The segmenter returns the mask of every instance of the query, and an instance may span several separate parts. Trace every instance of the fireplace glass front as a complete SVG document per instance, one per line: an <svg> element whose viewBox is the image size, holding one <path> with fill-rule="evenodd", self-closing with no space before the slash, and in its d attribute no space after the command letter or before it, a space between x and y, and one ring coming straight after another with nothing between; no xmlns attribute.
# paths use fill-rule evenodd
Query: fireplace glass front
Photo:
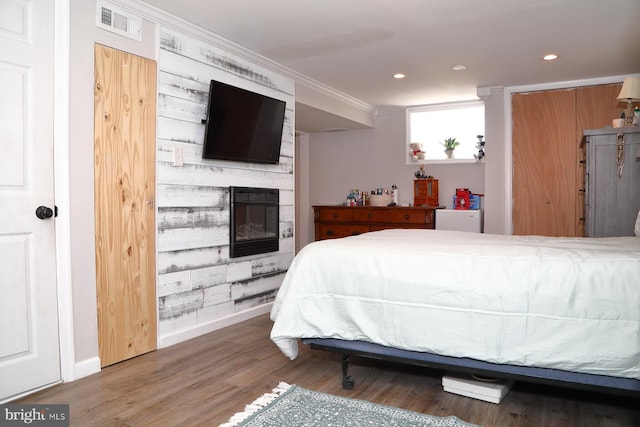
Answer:
<svg viewBox="0 0 640 427"><path fill-rule="evenodd" d="M279 189L240 187L230 187L230 257L239 257L277 251L279 250Z"/></svg>

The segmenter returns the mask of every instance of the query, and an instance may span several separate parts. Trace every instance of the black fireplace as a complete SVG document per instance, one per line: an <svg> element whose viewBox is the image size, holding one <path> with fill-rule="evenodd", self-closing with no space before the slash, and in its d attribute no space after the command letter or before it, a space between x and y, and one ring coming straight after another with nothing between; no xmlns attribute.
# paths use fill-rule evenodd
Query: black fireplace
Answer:
<svg viewBox="0 0 640 427"><path fill-rule="evenodd" d="M279 189L240 187L231 187L230 188L230 258L277 251L279 250Z"/></svg>

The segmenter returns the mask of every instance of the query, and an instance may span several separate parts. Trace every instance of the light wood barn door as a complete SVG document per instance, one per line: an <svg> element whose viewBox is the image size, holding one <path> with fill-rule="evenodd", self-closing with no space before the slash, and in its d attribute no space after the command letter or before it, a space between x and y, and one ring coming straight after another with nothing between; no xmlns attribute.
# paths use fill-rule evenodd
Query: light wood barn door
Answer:
<svg viewBox="0 0 640 427"><path fill-rule="evenodd" d="M99 352L102 366L106 366L156 349L157 334L155 266L155 132L156 98L156 65L153 61L96 44L95 51L95 109L94 113L95 161L94 165L96 254Z"/></svg>

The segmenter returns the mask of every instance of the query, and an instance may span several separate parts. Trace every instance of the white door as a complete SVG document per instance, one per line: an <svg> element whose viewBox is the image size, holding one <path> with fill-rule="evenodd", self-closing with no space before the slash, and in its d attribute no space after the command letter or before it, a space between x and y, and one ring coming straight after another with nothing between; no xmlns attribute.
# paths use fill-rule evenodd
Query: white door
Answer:
<svg viewBox="0 0 640 427"><path fill-rule="evenodd" d="M53 183L53 49L54 2L37 0L0 0L0 401L60 381L60 375L55 258L54 217L47 218L47 209L41 211L42 220L35 215L39 205L54 210Z"/></svg>

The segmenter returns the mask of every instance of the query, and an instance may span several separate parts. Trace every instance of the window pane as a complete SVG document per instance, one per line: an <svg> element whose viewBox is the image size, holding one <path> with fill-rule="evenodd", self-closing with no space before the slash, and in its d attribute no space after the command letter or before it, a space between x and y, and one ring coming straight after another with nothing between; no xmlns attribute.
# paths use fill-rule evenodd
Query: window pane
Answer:
<svg viewBox="0 0 640 427"><path fill-rule="evenodd" d="M478 153L477 145L478 141L477 135L484 135L484 104L478 101L460 103L442 104L432 106L412 107L407 109L408 119L408 131L407 152L409 152L408 144L412 142L421 142L425 156L425 160L439 160L446 159L445 148L442 144L446 138L455 138L460 144L454 151L455 159L474 159L474 154Z"/></svg>

